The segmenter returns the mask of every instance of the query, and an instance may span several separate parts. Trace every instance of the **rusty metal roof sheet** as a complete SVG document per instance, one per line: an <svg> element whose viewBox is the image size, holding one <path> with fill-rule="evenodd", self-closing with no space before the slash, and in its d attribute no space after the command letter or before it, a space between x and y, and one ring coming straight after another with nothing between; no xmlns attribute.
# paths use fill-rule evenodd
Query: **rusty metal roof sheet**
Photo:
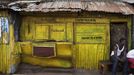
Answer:
<svg viewBox="0 0 134 75"><path fill-rule="evenodd" d="M83 10L88 11L100 11L105 12L116 13L120 13L128 15L129 14L134 14L134 8L130 5L126 3L120 2L97 2L87 1L89 2L85 1L87 2L82 1L84 2L80 1L55 1L53 2L37 2L39 3L35 2L21 2L11 3L10 2L9 7L12 9L16 11L20 11L31 12L35 11L44 12L48 12L63 11L68 11L75 12Z"/></svg>

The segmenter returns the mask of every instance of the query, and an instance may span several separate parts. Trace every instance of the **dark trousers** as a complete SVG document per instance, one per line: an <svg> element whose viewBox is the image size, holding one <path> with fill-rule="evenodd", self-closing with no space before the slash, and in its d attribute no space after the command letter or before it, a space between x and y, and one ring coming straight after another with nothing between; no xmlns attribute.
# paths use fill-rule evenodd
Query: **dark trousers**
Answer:
<svg viewBox="0 0 134 75"><path fill-rule="evenodd" d="M134 69L132 68L131 67L129 72L133 74L134 74Z"/></svg>
<svg viewBox="0 0 134 75"><path fill-rule="evenodd" d="M111 57L113 65L112 66L112 75L117 75L117 69L119 62L119 60L114 56ZM128 75L128 65L127 58L123 63L122 67L123 65L123 75Z"/></svg>

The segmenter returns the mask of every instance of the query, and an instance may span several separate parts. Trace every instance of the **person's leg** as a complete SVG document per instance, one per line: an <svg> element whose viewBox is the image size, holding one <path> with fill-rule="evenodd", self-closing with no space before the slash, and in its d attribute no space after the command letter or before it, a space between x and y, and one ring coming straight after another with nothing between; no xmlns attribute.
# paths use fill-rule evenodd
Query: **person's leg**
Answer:
<svg viewBox="0 0 134 75"><path fill-rule="evenodd" d="M123 65L123 75L128 75L128 63L127 59L126 59Z"/></svg>
<svg viewBox="0 0 134 75"><path fill-rule="evenodd" d="M112 63L113 61L112 70L112 75L116 75L117 68L118 62L118 60L116 58L112 57Z"/></svg>
<svg viewBox="0 0 134 75"><path fill-rule="evenodd" d="M133 70L134 69L130 68L130 74L133 74Z"/></svg>
<svg viewBox="0 0 134 75"><path fill-rule="evenodd" d="M132 68L131 71L132 74L134 75L134 68Z"/></svg>

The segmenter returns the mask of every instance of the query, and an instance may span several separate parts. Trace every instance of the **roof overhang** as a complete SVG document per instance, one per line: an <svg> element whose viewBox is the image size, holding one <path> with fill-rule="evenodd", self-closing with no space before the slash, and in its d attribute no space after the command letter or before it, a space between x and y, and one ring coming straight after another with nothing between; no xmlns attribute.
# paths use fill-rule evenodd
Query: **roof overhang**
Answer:
<svg viewBox="0 0 134 75"><path fill-rule="evenodd" d="M63 11L67 11L76 12L84 10L87 11L97 11L102 12L117 13L121 13L127 15L134 14L134 8L130 5L126 3L122 2L99 2L93 1L95 2L88 1L84 2L86 1L59 1L49 2L33 1L15 1L17 2L13 2L8 5L10 9L11 9L15 11L33 12L43 12L45 13L50 12Z"/></svg>

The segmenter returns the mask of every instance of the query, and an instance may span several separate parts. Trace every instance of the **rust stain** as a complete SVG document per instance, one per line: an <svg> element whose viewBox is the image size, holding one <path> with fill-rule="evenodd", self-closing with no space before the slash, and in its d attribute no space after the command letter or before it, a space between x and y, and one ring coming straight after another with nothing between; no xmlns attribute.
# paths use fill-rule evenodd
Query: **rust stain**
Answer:
<svg viewBox="0 0 134 75"><path fill-rule="evenodd" d="M83 10L90 11L97 11L108 12L115 13L130 14L134 14L134 10L132 6L126 3L120 2L105 2L85 1L87 2L83 1L62 1L46 2L23 2L19 1L21 2L11 3L10 2L9 7L14 10L17 11L23 11L30 12L34 11L47 12L63 11L68 11L75 12ZM25 6L25 7L22 6L26 5Z"/></svg>

